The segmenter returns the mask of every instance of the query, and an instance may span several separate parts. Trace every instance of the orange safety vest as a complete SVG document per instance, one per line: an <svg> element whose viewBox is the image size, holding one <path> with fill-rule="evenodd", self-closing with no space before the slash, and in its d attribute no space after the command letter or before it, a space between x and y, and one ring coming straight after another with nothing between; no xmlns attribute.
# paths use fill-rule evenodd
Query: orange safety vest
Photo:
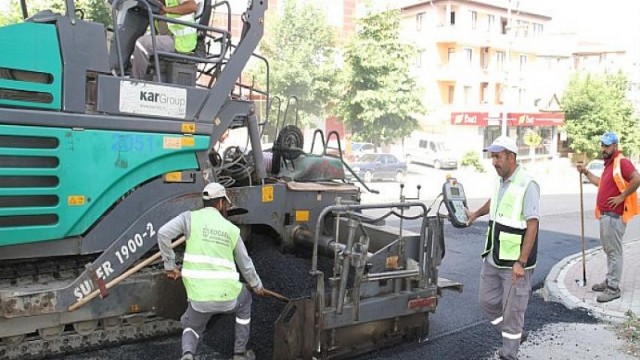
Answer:
<svg viewBox="0 0 640 360"><path fill-rule="evenodd" d="M633 216L640 214L640 209L638 205L638 201L637 192L634 192L626 197L624 201L624 208L622 216L623 223L627 223ZM617 187L621 193L629 186L629 182L624 179L621 173L620 162L624 156L620 153L614 158L612 175ZM599 219L601 215L596 203L595 214L596 218Z"/></svg>

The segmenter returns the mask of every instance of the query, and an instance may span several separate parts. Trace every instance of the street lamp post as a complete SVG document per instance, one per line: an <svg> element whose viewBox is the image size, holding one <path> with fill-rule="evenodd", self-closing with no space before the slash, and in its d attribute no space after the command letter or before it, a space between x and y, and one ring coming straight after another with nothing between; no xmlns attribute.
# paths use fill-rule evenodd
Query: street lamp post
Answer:
<svg viewBox="0 0 640 360"><path fill-rule="evenodd" d="M505 72L505 78L502 91L503 97L503 109L502 114L501 133L502 137L507 135L507 101L509 89L510 61L511 40L510 35L511 25L512 11L511 4L511 0L508 0L507 11L507 22L505 32L507 39L505 54L504 64Z"/></svg>

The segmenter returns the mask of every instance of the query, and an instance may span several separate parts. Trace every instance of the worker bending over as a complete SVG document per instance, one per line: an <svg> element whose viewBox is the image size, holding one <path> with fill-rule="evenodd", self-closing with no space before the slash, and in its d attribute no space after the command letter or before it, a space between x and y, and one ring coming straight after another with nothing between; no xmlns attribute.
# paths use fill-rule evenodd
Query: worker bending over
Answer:
<svg viewBox="0 0 640 360"><path fill-rule="evenodd" d="M158 232L158 243L167 276L172 279L182 278L185 286L189 305L180 319L183 327L182 344L182 360L192 360L197 348L199 338L203 335L207 324L212 315L232 312L236 313L234 360L255 359L253 351L246 349L250 333L251 308L252 298L250 291L239 281L236 264L243 277L256 294L263 295L264 289L241 237L239 228L226 219L226 211L230 204L225 188L216 182L206 185L202 193L204 208L196 211L186 211L166 223ZM182 234L186 237L186 246L182 271L175 265L175 254L171 246L171 241Z"/></svg>

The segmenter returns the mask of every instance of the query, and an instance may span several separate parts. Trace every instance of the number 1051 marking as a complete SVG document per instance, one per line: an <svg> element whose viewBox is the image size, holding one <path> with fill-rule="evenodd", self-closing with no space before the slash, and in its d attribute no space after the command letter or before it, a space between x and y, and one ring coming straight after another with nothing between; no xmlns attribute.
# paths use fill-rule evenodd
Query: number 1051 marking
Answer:
<svg viewBox="0 0 640 360"><path fill-rule="evenodd" d="M153 224L149 222L146 226L146 231L141 234L137 233L124 244L120 249L116 250L115 254L121 264L125 261L129 259L143 244L145 239L148 238L153 237L156 233L153 228Z"/></svg>

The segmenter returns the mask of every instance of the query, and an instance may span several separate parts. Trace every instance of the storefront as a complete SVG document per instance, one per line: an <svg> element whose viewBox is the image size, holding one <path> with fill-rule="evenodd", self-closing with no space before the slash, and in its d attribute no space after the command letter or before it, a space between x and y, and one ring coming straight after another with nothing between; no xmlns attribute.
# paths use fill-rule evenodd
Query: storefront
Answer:
<svg viewBox="0 0 640 360"><path fill-rule="evenodd" d="M519 150L518 155L525 158L532 154L530 148L525 142L525 134L532 131L541 137L540 143L534 147L533 153L537 157L548 157L555 156L558 152L559 135L558 127L564 124L564 114L555 112L544 113L507 113L507 135L516 139ZM473 126L478 128L478 133L483 135L483 149L491 144L495 138L501 135L502 115L498 114L494 117L490 117L488 112L453 112L451 115L451 125L456 126Z"/></svg>

